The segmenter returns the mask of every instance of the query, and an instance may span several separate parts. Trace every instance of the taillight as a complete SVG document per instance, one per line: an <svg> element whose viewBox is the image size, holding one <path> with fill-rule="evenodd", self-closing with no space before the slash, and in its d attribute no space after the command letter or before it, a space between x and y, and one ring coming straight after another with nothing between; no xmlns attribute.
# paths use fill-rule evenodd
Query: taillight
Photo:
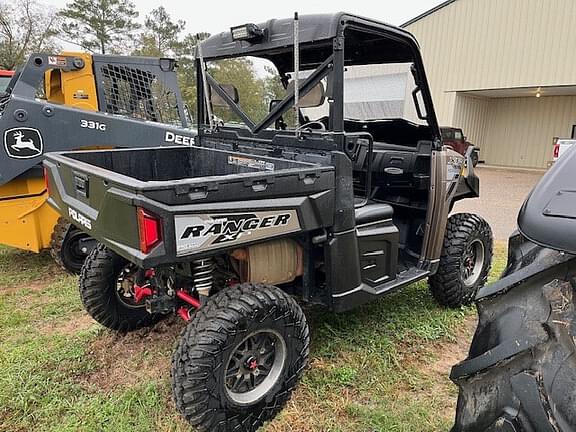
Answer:
<svg viewBox="0 0 576 432"><path fill-rule="evenodd" d="M47 167L43 167L44 177L45 188L47 191L49 195L50 193L49 180L48 175L49 177L49 173Z"/></svg>
<svg viewBox="0 0 576 432"><path fill-rule="evenodd" d="M554 137L553 142L553 156L554 160L558 159L560 150L560 145L558 142L558 137Z"/></svg>
<svg viewBox="0 0 576 432"><path fill-rule="evenodd" d="M152 248L158 244L162 240L161 229L161 222L160 218L142 208L137 209L140 244L140 250L146 254L150 252Z"/></svg>

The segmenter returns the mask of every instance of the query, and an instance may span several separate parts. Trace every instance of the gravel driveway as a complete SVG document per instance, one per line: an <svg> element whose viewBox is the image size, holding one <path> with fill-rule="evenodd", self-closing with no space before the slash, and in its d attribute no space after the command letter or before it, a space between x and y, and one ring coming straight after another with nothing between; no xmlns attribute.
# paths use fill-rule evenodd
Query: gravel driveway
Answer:
<svg viewBox="0 0 576 432"><path fill-rule="evenodd" d="M517 214L526 197L544 173L543 171L530 171L510 170L482 167L478 167L476 172L480 179L480 199L466 199L457 203L454 208L454 212L466 212L477 213L486 219L491 226L496 240L507 240L510 234L516 227Z"/></svg>

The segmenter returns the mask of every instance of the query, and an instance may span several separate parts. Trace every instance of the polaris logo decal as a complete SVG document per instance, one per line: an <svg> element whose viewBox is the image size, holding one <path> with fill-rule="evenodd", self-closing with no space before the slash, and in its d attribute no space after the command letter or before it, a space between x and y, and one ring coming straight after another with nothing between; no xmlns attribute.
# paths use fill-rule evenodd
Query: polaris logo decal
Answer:
<svg viewBox="0 0 576 432"><path fill-rule="evenodd" d="M68 207L68 214L70 218L78 224L89 230L93 229L92 228L90 219L76 210L72 208Z"/></svg>
<svg viewBox="0 0 576 432"><path fill-rule="evenodd" d="M31 159L43 155L43 142L41 134L37 129L24 127L8 129L4 133L4 148L9 157L16 159Z"/></svg>
<svg viewBox="0 0 576 432"><path fill-rule="evenodd" d="M298 231L301 227L295 210L280 211L203 215L176 215L175 219L177 254L182 255L234 245L256 240L270 238L284 234Z"/></svg>

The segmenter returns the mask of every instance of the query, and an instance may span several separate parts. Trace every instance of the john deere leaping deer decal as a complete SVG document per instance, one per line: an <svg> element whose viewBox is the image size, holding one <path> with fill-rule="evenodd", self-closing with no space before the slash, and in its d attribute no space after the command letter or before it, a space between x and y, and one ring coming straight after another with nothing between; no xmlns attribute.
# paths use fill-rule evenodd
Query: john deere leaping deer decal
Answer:
<svg viewBox="0 0 576 432"><path fill-rule="evenodd" d="M9 129L4 132L4 147L9 157L17 159L28 159L40 156L43 152L43 140L38 130L31 128L22 127Z"/></svg>

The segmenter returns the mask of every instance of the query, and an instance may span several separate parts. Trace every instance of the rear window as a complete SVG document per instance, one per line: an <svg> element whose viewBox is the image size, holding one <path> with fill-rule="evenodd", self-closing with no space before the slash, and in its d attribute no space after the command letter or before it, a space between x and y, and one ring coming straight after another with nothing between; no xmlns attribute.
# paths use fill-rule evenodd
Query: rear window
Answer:
<svg viewBox="0 0 576 432"><path fill-rule="evenodd" d="M454 131L451 129L441 129L441 131L442 139L446 140L450 140L454 139Z"/></svg>
<svg viewBox="0 0 576 432"><path fill-rule="evenodd" d="M442 128L441 131L442 139L445 140L462 140L463 138L463 132L459 129L446 128Z"/></svg>
<svg viewBox="0 0 576 432"><path fill-rule="evenodd" d="M5 91L11 79L11 77L6 77L2 76L1 78L0 76L0 93Z"/></svg>

